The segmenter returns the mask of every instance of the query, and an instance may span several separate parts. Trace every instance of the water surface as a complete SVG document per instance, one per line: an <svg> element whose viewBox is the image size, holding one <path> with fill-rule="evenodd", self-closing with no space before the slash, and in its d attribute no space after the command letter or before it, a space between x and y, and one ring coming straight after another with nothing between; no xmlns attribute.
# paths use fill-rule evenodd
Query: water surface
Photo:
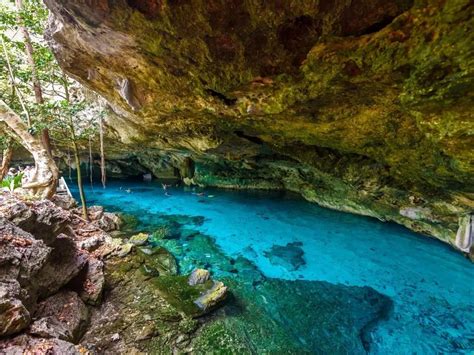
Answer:
<svg viewBox="0 0 474 355"><path fill-rule="evenodd" d="M283 193L171 187L165 191L158 182L111 181L106 189L85 187L90 203L104 206L107 210L124 212L137 216L140 221L139 229L151 232L158 224L160 215L204 216L204 223L193 227L213 238L218 247L229 257L243 256L253 262L266 277L288 280L315 280L351 286L368 286L392 299L393 309L388 319L378 324L370 335L370 353L387 354L474 353L474 264L446 245L393 224L383 223L376 220L321 208L292 195ZM302 252L299 263L292 265L272 257L272 251L284 251L287 244Z"/></svg>

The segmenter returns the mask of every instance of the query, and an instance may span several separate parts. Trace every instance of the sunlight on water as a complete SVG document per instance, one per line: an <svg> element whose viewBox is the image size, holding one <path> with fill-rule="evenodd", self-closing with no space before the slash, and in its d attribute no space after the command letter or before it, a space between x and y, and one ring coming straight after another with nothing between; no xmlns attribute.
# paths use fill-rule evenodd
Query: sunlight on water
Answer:
<svg viewBox="0 0 474 355"><path fill-rule="evenodd" d="M90 203L102 205L108 209L136 215L141 221L140 229L153 233L154 222L159 214L201 216L205 218L204 223L196 228L215 239L216 244L228 255L234 257L241 255L254 262L265 276L282 279L321 280L336 284L355 286L369 286L393 299L394 309L388 320L378 325L371 335L371 353L474 353L474 265L449 247L434 240L411 232L397 225L382 223L376 220L324 209L287 194L250 191L231 191L212 189L195 190L181 187L169 188L166 195L160 184L124 181L112 181L105 190L97 185L92 191L89 186L86 191Z"/></svg>

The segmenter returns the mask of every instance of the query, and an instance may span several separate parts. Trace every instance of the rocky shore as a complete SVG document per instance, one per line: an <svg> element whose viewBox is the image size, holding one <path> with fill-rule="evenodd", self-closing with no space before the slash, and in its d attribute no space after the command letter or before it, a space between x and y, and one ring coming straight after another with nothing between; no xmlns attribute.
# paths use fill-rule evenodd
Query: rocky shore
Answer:
<svg viewBox="0 0 474 355"><path fill-rule="evenodd" d="M106 212L100 207L89 208L89 221L84 220L71 201L60 198L49 201L28 201L7 193L1 193L0 201L0 353L13 354L146 353L151 348L164 352L188 350L191 336L198 328L200 323L196 318L209 311L227 295L227 289L222 283L211 281L205 271L198 271L189 276L177 276L178 268L173 256L163 248L156 250L141 248L139 252L134 251L143 242L138 235L127 240L118 230L124 223L118 215ZM160 283L155 280L165 278Z"/></svg>

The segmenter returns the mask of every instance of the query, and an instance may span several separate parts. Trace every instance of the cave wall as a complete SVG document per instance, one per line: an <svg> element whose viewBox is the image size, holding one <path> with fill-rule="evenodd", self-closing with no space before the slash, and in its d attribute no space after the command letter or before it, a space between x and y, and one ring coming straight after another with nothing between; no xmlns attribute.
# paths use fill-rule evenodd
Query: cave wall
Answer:
<svg viewBox="0 0 474 355"><path fill-rule="evenodd" d="M52 14L47 37L62 67L71 75L106 98L116 112L108 120L108 143L115 157L133 156L146 168L158 171L163 158L179 170L192 160L194 173L184 176L187 183L237 188L288 189L324 206L398 222L412 229L454 244L459 219L474 209L473 91L474 85L474 4L468 0L330 0L287 1L236 0L44 0Z"/></svg>

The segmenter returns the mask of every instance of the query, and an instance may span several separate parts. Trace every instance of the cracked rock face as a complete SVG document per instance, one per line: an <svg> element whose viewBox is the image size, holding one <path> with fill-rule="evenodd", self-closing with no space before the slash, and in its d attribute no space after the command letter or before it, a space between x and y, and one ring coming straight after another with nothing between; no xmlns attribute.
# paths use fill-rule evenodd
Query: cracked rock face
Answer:
<svg viewBox="0 0 474 355"><path fill-rule="evenodd" d="M474 77L473 3L468 0L399 0L388 2L380 0L289 1L118 0L44 0L53 13L48 34L51 45L62 67L70 74L108 99L115 112L108 120L109 158L128 159L159 176L162 171L172 171L189 183L229 187L282 188L298 192L307 199L328 207L394 221L453 244L459 218L473 208L474 164L472 120Z"/></svg>

